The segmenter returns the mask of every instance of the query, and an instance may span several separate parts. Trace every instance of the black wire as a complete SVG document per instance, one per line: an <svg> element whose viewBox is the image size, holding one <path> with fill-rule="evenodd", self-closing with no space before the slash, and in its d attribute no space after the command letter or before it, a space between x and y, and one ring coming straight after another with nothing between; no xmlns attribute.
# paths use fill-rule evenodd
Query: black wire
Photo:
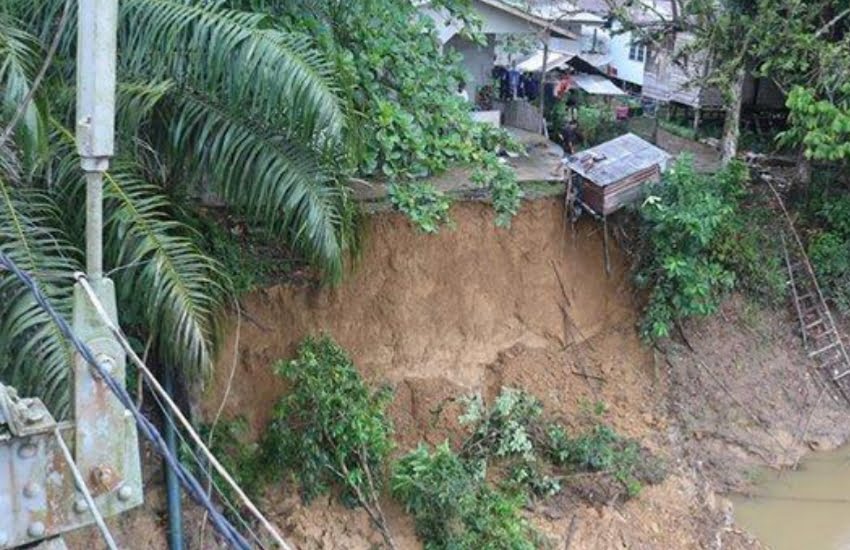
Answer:
<svg viewBox="0 0 850 550"><path fill-rule="evenodd" d="M91 349L75 335L65 319L60 316L45 297L34 280L17 266L4 252L0 251L0 264L14 274L29 290L40 307L50 316L66 339L70 341L83 358L101 377L122 405L132 413L140 432L152 443L156 451L176 474L181 484L192 499L199 505L208 511L215 529L228 544L238 549L251 549L250 544L214 506L195 477L169 451L165 442L156 427L138 410L125 388L114 379L97 361Z"/></svg>

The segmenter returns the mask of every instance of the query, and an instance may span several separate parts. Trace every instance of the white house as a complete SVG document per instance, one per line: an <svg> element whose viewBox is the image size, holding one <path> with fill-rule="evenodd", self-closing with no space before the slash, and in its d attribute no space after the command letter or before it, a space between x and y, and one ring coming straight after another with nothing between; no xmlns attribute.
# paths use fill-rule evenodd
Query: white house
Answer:
<svg viewBox="0 0 850 550"><path fill-rule="evenodd" d="M462 65L466 70L470 79L467 85L470 96L475 97L479 88L489 83L497 54L497 43L499 38L508 35L527 35L538 41L543 40L550 35L561 39L578 40L577 34L557 23L554 23L501 0L473 0L473 8L482 21L482 31L487 41L484 46L475 43L462 36L460 25L455 21L442 9L434 9L426 5L420 9L434 21L441 41L446 49L450 49L462 55Z"/></svg>

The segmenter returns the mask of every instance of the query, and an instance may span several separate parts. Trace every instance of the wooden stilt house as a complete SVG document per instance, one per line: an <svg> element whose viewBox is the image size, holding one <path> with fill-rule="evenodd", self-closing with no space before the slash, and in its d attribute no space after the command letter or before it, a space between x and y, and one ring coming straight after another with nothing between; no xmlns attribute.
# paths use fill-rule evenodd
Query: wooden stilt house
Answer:
<svg viewBox="0 0 850 550"><path fill-rule="evenodd" d="M570 188L576 192L576 197L583 207L599 217L604 217L637 200L641 195L646 185L660 180L661 172L665 170L671 157L667 152L633 134L629 133L576 154L566 159L567 176Z"/></svg>
<svg viewBox="0 0 850 550"><path fill-rule="evenodd" d="M609 238L607 220L609 215L641 198L647 185L660 181L662 172L666 169L671 157L667 152L633 134L629 133L571 156L565 159L567 186L566 199L568 216L572 217L574 224L578 212L584 209L603 222L605 271L610 275Z"/></svg>

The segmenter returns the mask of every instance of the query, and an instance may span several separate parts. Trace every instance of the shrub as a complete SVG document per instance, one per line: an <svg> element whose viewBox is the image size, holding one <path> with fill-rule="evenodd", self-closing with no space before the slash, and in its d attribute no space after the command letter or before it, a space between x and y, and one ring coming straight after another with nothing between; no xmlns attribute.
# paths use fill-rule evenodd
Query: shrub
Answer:
<svg viewBox="0 0 850 550"><path fill-rule="evenodd" d="M264 441L264 454L267 465L281 469L290 468L300 482L302 498L307 502L327 491L335 484L342 488L342 500L348 504L362 506L381 531L388 543L392 545L386 522L378 500L386 457L391 449L391 426L386 414L390 394L386 391L370 392L344 350L327 337L304 339L296 359L279 363L275 370L290 383L291 390L278 404Z"/></svg>
<svg viewBox="0 0 850 550"><path fill-rule="evenodd" d="M509 227L513 217L519 210L523 193L516 181L513 171L505 165L494 155L485 155L481 166L472 174L472 181L483 187L490 188L494 208L497 214L496 225L500 227Z"/></svg>
<svg viewBox="0 0 850 550"><path fill-rule="evenodd" d="M492 489L485 484L484 470L472 468L444 443L431 453L423 446L401 458L394 467L391 482L392 493L414 517L417 534L424 541L426 549L444 549L475 550L484 548L522 550L535 548L535 533L519 512L524 500L521 495Z"/></svg>
<svg viewBox="0 0 850 550"><path fill-rule="evenodd" d="M641 208L645 251L636 278L638 285L650 290L649 301L645 311L642 332L646 338L659 338L668 336L672 325L680 319L695 316L706 316L714 313L725 293L735 287L736 276L733 270L736 260L734 247L726 246L730 238L735 239L734 225L748 175L747 168L739 163L732 163L729 168L710 176L695 173L690 157L680 159L664 174L662 184L655 187ZM721 251L733 253L724 256Z"/></svg>
<svg viewBox="0 0 850 550"><path fill-rule="evenodd" d="M623 438L606 425L598 424L587 432L575 438L570 437L561 426L551 426L548 431L549 443L549 456L554 464L570 468L575 471L584 472L604 472L609 473L622 484L628 496L632 497L637 495L643 487L638 472L640 466L648 467L650 463L644 462L640 447L635 441ZM649 459L657 464L658 460Z"/></svg>
<svg viewBox="0 0 850 550"><path fill-rule="evenodd" d="M838 231L826 231L820 233L811 240L808 246L808 253L826 297L832 300L843 314L850 314L850 238L842 236Z"/></svg>
<svg viewBox="0 0 850 550"><path fill-rule="evenodd" d="M403 185L390 185L389 190L389 197L393 206L408 216L415 226L425 233L437 233L441 225L449 221L449 211L451 207L451 200L442 192L435 188L432 184L418 182L413 184Z"/></svg>

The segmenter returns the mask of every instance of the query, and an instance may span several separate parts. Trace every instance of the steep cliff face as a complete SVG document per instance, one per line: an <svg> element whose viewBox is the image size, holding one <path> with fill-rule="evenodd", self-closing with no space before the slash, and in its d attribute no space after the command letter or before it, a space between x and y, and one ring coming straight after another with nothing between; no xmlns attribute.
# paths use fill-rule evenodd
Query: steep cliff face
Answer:
<svg viewBox="0 0 850 550"><path fill-rule="evenodd" d="M351 276L339 288L314 290L279 286L258 292L243 300L245 312L238 331L233 319L215 378L204 402L205 412L215 411L230 378L237 346L236 367L224 412L247 415L254 426L262 427L283 388L270 367L277 361L291 356L298 342L308 333L327 332L349 350L359 368L371 381L398 386L408 379L440 378L470 391L484 387L486 366L494 362L500 352L520 343L530 348L561 348L592 337L634 315L630 286L621 256L612 249L612 274L606 278L603 266L603 247L600 227L590 222L579 224L574 235L565 223L560 200L550 199L527 203L509 231L494 227L491 207L473 203L458 204L453 211L455 227L432 237L419 234L400 214L376 214L367 223L367 246Z"/></svg>
<svg viewBox="0 0 850 550"><path fill-rule="evenodd" d="M453 208L454 228L431 237L418 234L400 214L374 214L367 222L368 243L358 265L342 285L334 289L274 287L243 298L243 315L232 318L216 373L200 405L208 421L222 408L223 418L244 417L259 436L285 388L273 371L274 363L292 356L298 343L308 334L327 333L348 349L359 369L372 384L388 384L395 392L390 410L399 454L423 442L435 444L464 437L459 399L475 391L492 400L504 386L523 389L541 398L548 415L574 428L587 427L589 404L605 402L604 422L639 441L668 462L669 476L662 484L645 488L640 497L624 504L604 500L604 489L591 483L582 497L570 493L532 504L526 513L556 548L756 548L759 544L733 525L731 506L714 492L746 489L755 467L791 464L807 447L831 448L845 440L850 427L843 404L824 400L804 433L799 428L815 406L819 392L807 370L807 361L793 332L793 320L784 310L769 311L738 297L728 302L717 317L683 324L692 348L671 341L656 349L641 342L635 330L638 308L625 259L612 244L610 277L604 273L602 226L585 219L573 230L565 223L562 200L547 199L527 202L509 230L495 228L490 207L466 202ZM300 548L372 548L381 541L364 512L345 508L332 499L319 499L307 508L300 504L296 488L286 484L268 489L262 506ZM409 517L387 496L384 503L394 535L401 548L419 548Z"/></svg>

